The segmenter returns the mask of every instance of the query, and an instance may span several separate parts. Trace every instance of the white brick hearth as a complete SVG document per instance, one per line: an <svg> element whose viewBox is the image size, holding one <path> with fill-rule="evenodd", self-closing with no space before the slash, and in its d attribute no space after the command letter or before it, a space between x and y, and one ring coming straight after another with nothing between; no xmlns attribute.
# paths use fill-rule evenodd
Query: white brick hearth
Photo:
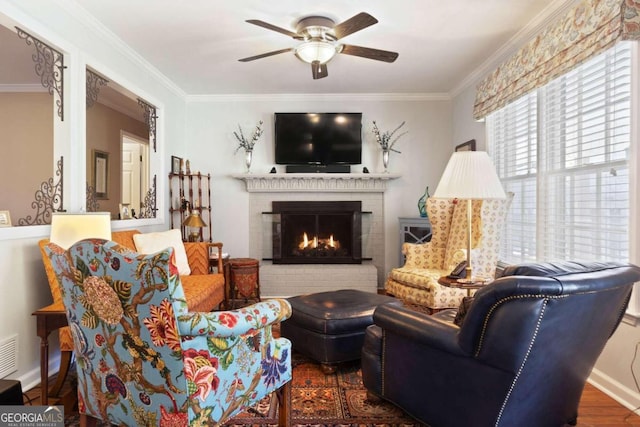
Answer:
<svg viewBox="0 0 640 427"><path fill-rule="evenodd" d="M249 207L249 219L250 257L261 260L260 277L261 292L264 297L287 296L341 289L358 289L375 293L382 283L384 272L384 195L387 181L400 177L394 174L280 174L239 174L232 177L245 181L247 190L250 194ZM270 212L272 208L271 201L362 201L362 211L371 211L371 230L368 240L363 243L363 254L371 255L372 261L365 261L361 264L280 264L274 265L269 261L263 261L263 245L270 245L263 233L263 212Z"/></svg>

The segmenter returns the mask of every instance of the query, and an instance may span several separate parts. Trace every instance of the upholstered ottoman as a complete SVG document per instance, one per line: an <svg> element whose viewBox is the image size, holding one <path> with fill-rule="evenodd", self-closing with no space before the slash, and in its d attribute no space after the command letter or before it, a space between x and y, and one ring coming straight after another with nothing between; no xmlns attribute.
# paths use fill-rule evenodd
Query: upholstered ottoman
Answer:
<svg viewBox="0 0 640 427"><path fill-rule="evenodd" d="M373 312L377 306L387 303L402 305L401 301L392 297L355 290L339 290L292 297L288 299L292 308L292 316L286 321L281 324L281 334L292 341L293 349L321 363L324 373L334 372L336 363L360 359L362 347L364 340L365 329L373 323Z"/></svg>

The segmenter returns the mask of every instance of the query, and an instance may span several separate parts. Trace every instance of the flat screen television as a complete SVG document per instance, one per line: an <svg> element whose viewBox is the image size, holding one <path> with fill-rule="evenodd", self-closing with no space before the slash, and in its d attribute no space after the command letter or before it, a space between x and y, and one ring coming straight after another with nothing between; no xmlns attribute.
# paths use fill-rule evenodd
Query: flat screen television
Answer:
<svg viewBox="0 0 640 427"><path fill-rule="evenodd" d="M276 164L294 165L311 164L320 165L349 164L360 164L362 156L362 113L275 113L275 156Z"/></svg>

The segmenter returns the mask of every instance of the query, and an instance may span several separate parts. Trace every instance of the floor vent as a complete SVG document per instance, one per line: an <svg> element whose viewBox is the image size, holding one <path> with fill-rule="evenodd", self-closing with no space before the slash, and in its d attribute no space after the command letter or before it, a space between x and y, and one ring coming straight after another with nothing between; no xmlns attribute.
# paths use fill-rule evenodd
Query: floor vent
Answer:
<svg viewBox="0 0 640 427"><path fill-rule="evenodd" d="M3 378L12 373L18 370L18 335L14 335L0 341L0 378Z"/></svg>

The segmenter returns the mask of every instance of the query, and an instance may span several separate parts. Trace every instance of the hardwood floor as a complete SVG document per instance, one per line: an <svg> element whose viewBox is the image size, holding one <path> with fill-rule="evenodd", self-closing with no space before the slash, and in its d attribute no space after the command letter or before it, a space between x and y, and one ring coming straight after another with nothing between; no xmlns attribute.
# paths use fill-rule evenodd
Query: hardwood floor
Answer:
<svg viewBox="0 0 640 427"><path fill-rule="evenodd" d="M583 393L579 408L579 414L577 427L640 427L640 416L634 414L629 410L590 384L587 384ZM61 404L65 404L65 414L69 415L75 410L71 407L73 404L73 391L68 379L62 389L63 398ZM40 387L35 387L25 393L25 404L39 405L40 397ZM53 383L54 377L49 383Z"/></svg>
<svg viewBox="0 0 640 427"><path fill-rule="evenodd" d="M580 402L578 413L578 427L591 427L595 426L602 427L619 427L628 426L640 427L640 416L634 414L629 410L593 386L587 383Z"/></svg>

